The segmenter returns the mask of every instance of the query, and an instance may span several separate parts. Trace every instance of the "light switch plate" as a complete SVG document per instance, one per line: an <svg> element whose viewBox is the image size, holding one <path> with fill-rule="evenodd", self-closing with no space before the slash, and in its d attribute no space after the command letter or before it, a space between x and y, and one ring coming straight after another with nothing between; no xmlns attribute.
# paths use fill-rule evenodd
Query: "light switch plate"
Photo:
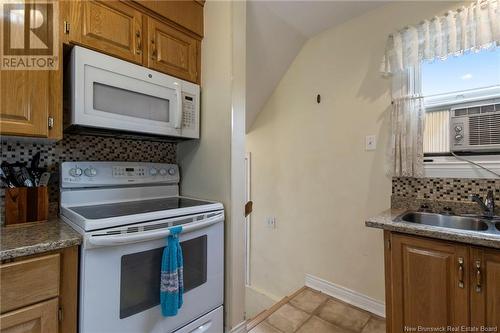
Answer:
<svg viewBox="0 0 500 333"><path fill-rule="evenodd" d="M365 139L365 150L369 151L376 150L376 136L374 135L367 135Z"/></svg>

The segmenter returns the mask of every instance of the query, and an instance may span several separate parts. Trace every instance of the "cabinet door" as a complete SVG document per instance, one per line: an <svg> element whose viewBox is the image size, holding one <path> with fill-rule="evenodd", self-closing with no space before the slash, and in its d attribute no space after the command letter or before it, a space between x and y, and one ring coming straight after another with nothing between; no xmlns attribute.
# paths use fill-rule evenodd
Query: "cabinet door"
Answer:
<svg viewBox="0 0 500 333"><path fill-rule="evenodd" d="M1 70L0 75L0 126L2 135L12 135L42 137L48 137L48 124L49 110L51 103L51 71L47 70L33 71L29 70L23 71L13 71Z"/></svg>
<svg viewBox="0 0 500 333"><path fill-rule="evenodd" d="M479 327L483 326L496 327L500 328L500 250L477 248L472 248L471 259L471 279L470 283L471 303L471 320L472 326Z"/></svg>
<svg viewBox="0 0 500 333"><path fill-rule="evenodd" d="M138 63L142 63L142 13L122 2L118 1L70 1L69 18L70 22L69 31L69 41L87 46L96 50L134 62Z"/></svg>
<svg viewBox="0 0 500 333"><path fill-rule="evenodd" d="M0 333L53 333L58 332L58 302L57 297L48 301L40 303L14 311L6 313L0 316Z"/></svg>
<svg viewBox="0 0 500 333"><path fill-rule="evenodd" d="M148 48L149 54L147 63L148 67L189 81L199 83L199 70L200 60L199 56L200 42L196 39L183 33L168 25L148 17L148 40L149 46Z"/></svg>
<svg viewBox="0 0 500 333"><path fill-rule="evenodd" d="M442 241L438 241L396 234L392 234L391 265L392 298L391 307L392 333L404 332L406 327L433 327L469 325L469 317L468 294L469 290L468 271L468 247Z"/></svg>
<svg viewBox="0 0 500 333"><path fill-rule="evenodd" d="M158 14L186 28L201 37L203 36L203 7L204 3L199 1L191 0L186 1L186 0L179 1L175 0L165 1L137 0L134 1Z"/></svg>

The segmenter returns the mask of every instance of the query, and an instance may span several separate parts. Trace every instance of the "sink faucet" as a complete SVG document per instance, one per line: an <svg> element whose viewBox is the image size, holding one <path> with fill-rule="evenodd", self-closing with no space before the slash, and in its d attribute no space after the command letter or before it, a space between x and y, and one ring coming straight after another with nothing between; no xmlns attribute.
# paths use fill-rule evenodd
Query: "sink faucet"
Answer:
<svg viewBox="0 0 500 333"><path fill-rule="evenodd" d="M476 194L471 195L471 200L479 204L484 213L485 216L491 218L494 216L495 212L495 208L494 195L492 190L489 190L485 199L484 202L480 196Z"/></svg>

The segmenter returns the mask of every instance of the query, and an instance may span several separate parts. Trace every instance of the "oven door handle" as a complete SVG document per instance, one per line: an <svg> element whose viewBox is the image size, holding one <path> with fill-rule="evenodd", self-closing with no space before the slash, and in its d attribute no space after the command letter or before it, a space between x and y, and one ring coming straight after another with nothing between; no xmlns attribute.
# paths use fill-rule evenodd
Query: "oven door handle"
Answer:
<svg viewBox="0 0 500 333"><path fill-rule="evenodd" d="M99 235L90 235L85 242L93 246L113 246L130 243L140 242L150 240L154 240L167 237L171 232L167 228L153 231L143 231L135 233L127 234L107 235L103 236ZM221 213L217 215L206 219L189 223L183 226L182 234L198 230L223 221L224 215L225 214Z"/></svg>

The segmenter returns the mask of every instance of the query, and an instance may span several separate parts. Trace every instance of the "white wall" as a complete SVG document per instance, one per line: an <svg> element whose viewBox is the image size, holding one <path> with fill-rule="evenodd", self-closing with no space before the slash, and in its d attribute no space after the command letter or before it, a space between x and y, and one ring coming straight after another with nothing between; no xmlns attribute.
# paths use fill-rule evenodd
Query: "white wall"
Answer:
<svg viewBox="0 0 500 333"><path fill-rule="evenodd" d="M258 117L247 136L247 149L252 155L252 198L254 202L254 212L252 218L251 283L260 293L282 297L303 286L306 272L384 302L383 248L382 232L364 227L364 219L390 207L391 181L385 174L386 143L388 139L388 116L390 104L389 81L378 74L387 35L392 31L444 12L448 8L457 7L455 2L400 2L381 7L322 33L307 42L292 64ZM365 135L377 134L377 151L364 151ZM268 228L264 220L269 216L277 217L277 230ZM323 96L321 104L316 103L316 94Z"/></svg>
<svg viewBox="0 0 500 333"><path fill-rule="evenodd" d="M267 1L249 1L247 7L247 47L246 64L247 70L246 83L247 87L246 110L246 127L247 131L251 125L285 72L297 54L307 38L290 25L272 12Z"/></svg>
<svg viewBox="0 0 500 333"><path fill-rule="evenodd" d="M241 191L231 189L231 184L244 184L244 176L238 176L238 172L232 172L231 168L238 164L234 162L240 154L242 171L244 164L244 143L245 137L244 106L244 63L237 62L233 63L233 35L235 30L245 32L244 21L234 19L233 16L244 16L244 6L227 1L206 1L204 9L205 34L202 44L201 140L183 142L178 145L178 160L181 170L181 194L223 202L226 211L225 234L225 277L225 324L228 329L232 328L244 320L244 280L243 267L244 252L233 240L243 239L243 199L239 200L238 195L244 195L244 188L240 185ZM239 90L234 87L233 77L235 82L243 82ZM243 94L234 95L232 91L243 91ZM238 51L245 53L244 45ZM232 227L241 223L242 228Z"/></svg>

